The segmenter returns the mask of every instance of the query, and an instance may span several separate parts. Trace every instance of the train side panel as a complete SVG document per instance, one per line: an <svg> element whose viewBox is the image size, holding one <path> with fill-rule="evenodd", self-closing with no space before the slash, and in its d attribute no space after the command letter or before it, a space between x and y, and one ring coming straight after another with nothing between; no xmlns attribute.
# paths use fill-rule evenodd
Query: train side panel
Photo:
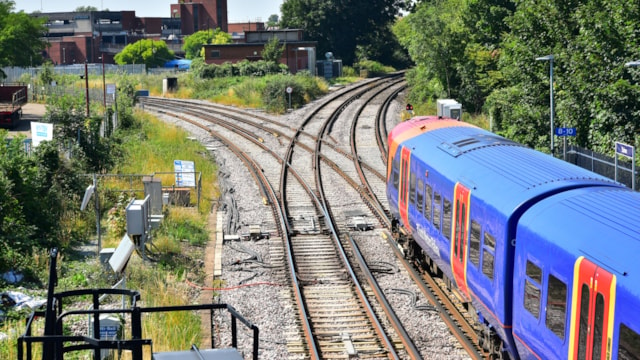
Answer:
<svg viewBox="0 0 640 360"><path fill-rule="evenodd" d="M637 221L640 216L640 195L632 191L599 187L572 190L544 200L534 206L522 218L517 231L516 258L514 276L514 331L520 356L524 358L563 359L629 359L638 358L640 351L640 281L640 263L636 257L640 252L640 226Z"/></svg>
<svg viewBox="0 0 640 360"><path fill-rule="evenodd" d="M502 352L518 353L512 332L513 274L516 229L519 218L530 207L545 198L571 189L589 186L621 187L611 180L512 142L481 129L453 120L416 119L407 124L401 124L389 134L390 151L387 188L392 214L411 234L417 246L433 260L446 277L473 305L478 312L479 320L484 323L483 331L489 338L497 334L504 342ZM406 250L416 253L410 244Z"/></svg>

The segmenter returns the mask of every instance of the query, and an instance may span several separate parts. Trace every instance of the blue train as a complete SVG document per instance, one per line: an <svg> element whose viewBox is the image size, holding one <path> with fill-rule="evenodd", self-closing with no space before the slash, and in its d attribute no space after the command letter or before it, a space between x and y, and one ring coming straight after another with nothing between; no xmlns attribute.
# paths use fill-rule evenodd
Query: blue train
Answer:
<svg viewBox="0 0 640 360"><path fill-rule="evenodd" d="M390 132L388 144L387 195L395 224L401 225L399 244L407 254L442 276L450 287L476 316L482 328L480 336L482 344L493 358L560 359L640 359L640 195L611 180L526 147L464 122L434 117L418 117L398 125Z"/></svg>

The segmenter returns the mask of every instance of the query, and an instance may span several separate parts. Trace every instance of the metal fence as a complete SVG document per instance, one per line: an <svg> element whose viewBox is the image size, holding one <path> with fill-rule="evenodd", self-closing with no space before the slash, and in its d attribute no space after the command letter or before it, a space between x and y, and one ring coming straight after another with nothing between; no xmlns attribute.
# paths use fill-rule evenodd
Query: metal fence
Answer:
<svg viewBox="0 0 640 360"><path fill-rule="evenodd" d="M36 77L42 69L42 67L29 67L25 68L19 67L3 67L2 70L7 76L4 82L26 82L30 78ZM147 74L146 66L143 64L132 64L124 65L104 64L104 70L106 74L115 73L140 74ZM64 75L84 75L85 71L85 64L74 64L72 65L62 65L54 66L53 69L54 73ZM102 76L103 67L102 63L92 63L87 65L87 71L89 76Z"/></svg>
<svg viewBox="0 0 640 360"><path fill-rule="evenodd" d="M616 170L616 158L601 154L573 145L567 145L566 161L611 179L615 179L631 189L633 184L632 175L632 162L628 159L619 156ZM636 170L635 179L637 185L639 178Z"/></svg>

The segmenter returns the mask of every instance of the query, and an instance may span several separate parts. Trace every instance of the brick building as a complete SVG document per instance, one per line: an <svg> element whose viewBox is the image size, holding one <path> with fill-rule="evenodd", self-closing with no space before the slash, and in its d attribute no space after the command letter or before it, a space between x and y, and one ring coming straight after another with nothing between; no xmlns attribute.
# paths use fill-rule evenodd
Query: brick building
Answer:
<svg viewBox="0 0 640 360"><path fill-rule="evenodd" d="M244 60L255 61L263 59L261 54L265 44L274 37L279 38L281 44L285 44L285 49L279 63L285 64L289 67L289 71L294 74L301 70L312 70L315 75L315 64L316 60L315 51L318 42L313 41L303 41L303 30L278 30L276 31L249 31L245 32L245 38L243 43L217 45L213 44L204 46L205 50L205 62L208 64L222 64L226 62L236 63Z"/></svg>
<svg viewBox="0 0 640 360"><path fill-rule="evenodd" d="M142 39L164 40L170 49L179 56L183 54L181 38L201 30L220 28L223 32L228 30L227 15L227 0L179 0L167 10L169 17L153 17L143 18L137 17L134 11L102 11L80 12L36 13L31 16L46 18L48 31L44 36L50 45L43 55L56 64L93 63L101 62L103 55L105 63L113 63L113 57L127 45Z"/></svg>

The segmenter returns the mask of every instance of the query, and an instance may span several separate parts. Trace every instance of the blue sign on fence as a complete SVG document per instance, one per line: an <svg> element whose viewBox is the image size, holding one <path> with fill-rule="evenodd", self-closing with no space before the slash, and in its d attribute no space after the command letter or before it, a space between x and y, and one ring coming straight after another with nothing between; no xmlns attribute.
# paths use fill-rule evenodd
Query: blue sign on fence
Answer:
<svg viewBox="0 0 640 360"><path fill-rule="evenodd" d="M626 157L632 159L634 158L634 148L633 146L617 142L615 144L615 148L616 154L618 154Z"/></svg>
<svg viewBox="0 0 640 360"><path fill-rule="evenodd" d="M563 128L556 128L555 131L555 135L558 136L576 136L577 131L575 127L570 128L566 128L562 127Z"/></svg>

